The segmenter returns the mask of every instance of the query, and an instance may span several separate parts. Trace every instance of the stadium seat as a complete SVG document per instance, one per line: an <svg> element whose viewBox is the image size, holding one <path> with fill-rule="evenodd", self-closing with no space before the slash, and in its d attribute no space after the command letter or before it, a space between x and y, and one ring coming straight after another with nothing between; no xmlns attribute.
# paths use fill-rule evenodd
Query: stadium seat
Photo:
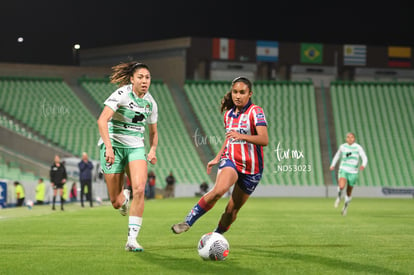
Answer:
<svg viewBox="0 0 414 275"><path fill-rule="evenodd" d="M195 149L191 138L187 133L179 113L168 88L162 81L152 80L150 91L157 103L159 111L159 120L157 124L159 133L159 146L157 150L158 163L154 166L150 164L148 170L153 170L157 177L157 186L163 187L165 184L165 179L171 170L176 178L177 183L198 184L204 181L210 181L208 176L205 172L204 165L201 161ZM80 85L86 90L97 103L103 107L103 103L107 98L117 87L113 84L109 83L109 79L93 79L83 78L79 80ZM146 133L146 139L148 139L148 130Z"/></svg>
<svg viewBox="0 0 414 275"><path fill-rule="evenodd" d="M263 108L268 122L269 144L264 150L264 173L260 184L279 185L300 185L319 186L324 184L322 172L321 154L320 152L314 89L311 82L294 82L258 81L254 83L252 101ZM224 140L224 129L223 114L220 114L220 102L224 95L229 89L229 83L220 81L187 81L184 87L189 100L204 131L210 137ZM292 155L292 150L303 151L304 158L279 160L276 151L278 144ZM210 143L216 154L220 150L222 143ZM283 169L293 169L302 170L295 172L283 171ZM301 171L305 168L312 171ZM204 114L217 114L207 116Z"/></svg>
<svg viewBox="0 0 414 275"><path fill-rule="evenodd" d="M331 92L337 144L344 144L344 138L347 132L352 132L356 134L357 142L363 146L368 156L368 167L360 176L359 182L363 185L369 186L400 187L413 186L414 182L411 180L412 168L414 167L412 139L414 132L412 117L414 117L414 84L392 82L388 83L370 82L338 82L331 84Z"/></svg>

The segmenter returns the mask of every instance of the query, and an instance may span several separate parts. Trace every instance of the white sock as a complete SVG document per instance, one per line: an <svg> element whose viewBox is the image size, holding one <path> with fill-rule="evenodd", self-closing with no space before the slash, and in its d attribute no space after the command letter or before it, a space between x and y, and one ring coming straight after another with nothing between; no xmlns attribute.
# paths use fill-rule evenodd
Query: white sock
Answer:
<svg viewBox="0 0 414 275"><path fill-rule="evenodd" d="M128 235L128 240L135 241L136 241L137 238L142 224L142 217L134 216L129 216Z"/></svg>
<svg viewBox="0 0 414 275"><path fill-rule="evenodd" d="M352 198L350 195L349 198L346 194L345 196L345 204L349 204L352 199Z"/></svg>
<svg viewBox="0 0 414 275"><path fill-rule="evenodd" d="M338 195L339 200L341 197L342 190L341 190L339 186L337 187Z"/></svg>

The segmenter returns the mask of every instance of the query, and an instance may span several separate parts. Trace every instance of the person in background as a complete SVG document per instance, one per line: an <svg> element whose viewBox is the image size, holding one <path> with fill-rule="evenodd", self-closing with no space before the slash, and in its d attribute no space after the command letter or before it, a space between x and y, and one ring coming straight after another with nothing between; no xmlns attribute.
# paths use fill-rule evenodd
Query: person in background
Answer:
<svg viewBox="0 0 414 275"><path fill-rule="evenodd" d="M155 100L149 92L151 81L151 74L148 66L138 62L127 62L112 67L111 83L118 84L119 88L110 95L104 103L104 107L98 119L98 127L101 138L98 144L100 148L100 160L112 206L120 211L121 215L127 215L130 193L128 189L123 190L125 172L131 182L133 195L131 201L131 207L129 211L128 226L128 237L125 247L126 251L140 252L144 250L137 240L142 224L145 200L145 189L148 173L148 162L155 165L157 161L156 152L158 141L157 121L158 117L158 108ZM144 139L146 127L149 129L149 151L146 155Z"/></svg>
<svg viewBox="0 0 414 275"><path fill-rule="evenodd" d="M36 201L36 205L43 205L44 203L45 196L46 186L44 182L43 178L39 178L38 181L38 183L35 190L36 195L35 196Z"/></svg>
<svg viewBox="0 0 414 275"><path fill-rule="evenodd" d="M207 174L210 174L213 166L219 164L215 185L209 192L202 196L198 202L188 213L183 222L175 224L171 227L173 233L178 234L188 231L193 224L208 211L213 208L217 201L233 186L234 187L229 200L214 232L222 234L228 231L231 225L236 219L239 211L249 198L256 188L262 176L263 170L263 147L268 145L269 137L268 139L267 123L263 109L259 106L252 103L251 98L253 94L252 85L249 79L242 77L238 77L232 81L231 87L222 100L221 111L225 111L224 118L225 140L221 149L213 160L207 164Z"/></svg>
<svg viewBox="0 0 414 275"><path fill-rule="evenodd" d="M78 163L80 179L81 189L80 196L81 206L84 207L84 200L83 202L84 197L84 195L88 201L89 199L90 205L90 207L93 207L92 190L92 173L93 165L91 161L89 160L87 152L83 152L82 155L82 160ZM88 192L86 196L85 195L85 187L87 187Z"/></svg>
<svg viewBox="0 0 414 275"><path fill-rule="evenodd" d="M152 171L151 170L148 174L148 181L147 179L148 185L148 199L154 199L155 197L156 180L156 176L154 172Z"/></svg>
<svg viewBox="0 0 414 275"><path fill-rule="evenodd" d="M23 205L25 198L25 192L23 186L19 183L21 182L15 181L14 184L16 196L17 201L16 206L19 207L23 206Z"/></svg>
<svg viewBox="0 0 414 275"><path fill-rule="evenodd" d="M76 182L73 182L71 188L69 196L71 202L76 202L77 200L77 187Z"/></svg>
<svg viewBox="0 0 414 275"><path fill-rule="evenodd" d="M202 182L204 183L200 184L200 191L195 193L195 196L200 197L207 193L209 188L209 186L206 182Z"/></svg>
<svg viewBox="0 0 414 275"><path fill-rule="evenodd" d="M53 197L52 210L56 210L55 208L56 198L58 191L61 199L61 209L63 212L64 208L64 200L65 202L63 191L64 184L65 184L67 179L67 175L66 170L64 165L65 164L60 161L60 157L57 155L55 155L54 160L54 162L51 167L50 172L50 180L53 190Z"/></svg>
<svg viewBox="0 0 414 275"><path fill-rule="evenodd" d="M171 170L169 174L166 178L165 195L166 198L173 198L175 195L175 181L176 181L174 176Z"/></svg>
<svg viewBox="0 0 414 275"><path fill-rule="evenodd" d="M338 160L341 159L338 175L338 194L334 204L335 209L339 206L341 199L342 190L347 186L345 198L345 202L341 214L344 216L346 216L348 208L352 198L352 194L353 188L357 182L359 173L359 171L363 171L367 165L368 159L364 150L361 145L356 143L356 138L354 133L347 133L346 138L346 142L340 146L333 159L330 166L330 170L333 171ZM359 163L360 157L362 160L362 164Z"/></svg>

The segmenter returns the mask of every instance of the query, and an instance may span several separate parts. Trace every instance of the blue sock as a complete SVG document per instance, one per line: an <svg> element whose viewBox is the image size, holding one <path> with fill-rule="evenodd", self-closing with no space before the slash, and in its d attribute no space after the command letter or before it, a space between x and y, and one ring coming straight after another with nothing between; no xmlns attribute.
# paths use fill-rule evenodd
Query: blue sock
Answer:
<svg viewBox="0 0 414 275"><path fill-rule="evenodd" d="M191 210L186 217L185 220L186 223L191 226L203 215L214 206L214 204L212 205L207 204L203 196L199 201Z"/></svg>
<svg viewBox="0 0 414 275"><path fill-rule="evenodd" d="M191 210L186 217L185 220L186 223L191 226L195 223L197 219L201 217L206 211L199 206L199 204L196 204Z"/></svg>

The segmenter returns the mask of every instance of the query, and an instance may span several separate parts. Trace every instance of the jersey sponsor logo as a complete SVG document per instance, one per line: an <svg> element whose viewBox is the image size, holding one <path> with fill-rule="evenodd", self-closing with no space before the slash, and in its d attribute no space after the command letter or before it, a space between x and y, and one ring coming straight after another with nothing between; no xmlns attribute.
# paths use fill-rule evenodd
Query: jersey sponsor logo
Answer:
<svg viewBox="0 0 414 275"><path fill-rule="evenodd" d="M133 124L134 123L141 122L145 120L145 115L141 113L137 112L136 111L137 116L136 114L132 119Z"/></svg>
<svg viewBox="0 0 414 275"><path fill-rule="evenodd" d="M131 101L128 103L128 107L132 110L138 112L145 113L149 113L150 111L150 105L148 104L145 106L144 107L137 104L136 102Z"/></svg>
<svg viewBox="0 0 414 275"><path fill-rule="evenodd" d="M145 128L145 127L136 126L132 125L125 124L122 126L126 129L128 129L135 130L140 132L144 132Z"/></svg>
<svg viewBox="0 0 414 275"><path fill-rule="evenodd" d="M264 119L264 117L265 117L263 113L257 113L256 118L260 119Z"/></svg>
<svg viewBox="0 0 414 275"><path fill-rule="evenodd" d="M258 113L257 115L256 113L257 124L262 123L266 123L265 117L263 113Z"/></svg>
<svg viewBox="0 0 414 275"><path fill-rule="evenodd" d="M106 101L109 102L119 102L119 100L115 98L110 98Z"/></svg>
<svg viewBox="0 0 414 275"><path fill-rule="evenodd" d="M239 140L235 141L236 140L232 139L230 141L231 144L246 144L247 142L243 140Z"/></svg>

